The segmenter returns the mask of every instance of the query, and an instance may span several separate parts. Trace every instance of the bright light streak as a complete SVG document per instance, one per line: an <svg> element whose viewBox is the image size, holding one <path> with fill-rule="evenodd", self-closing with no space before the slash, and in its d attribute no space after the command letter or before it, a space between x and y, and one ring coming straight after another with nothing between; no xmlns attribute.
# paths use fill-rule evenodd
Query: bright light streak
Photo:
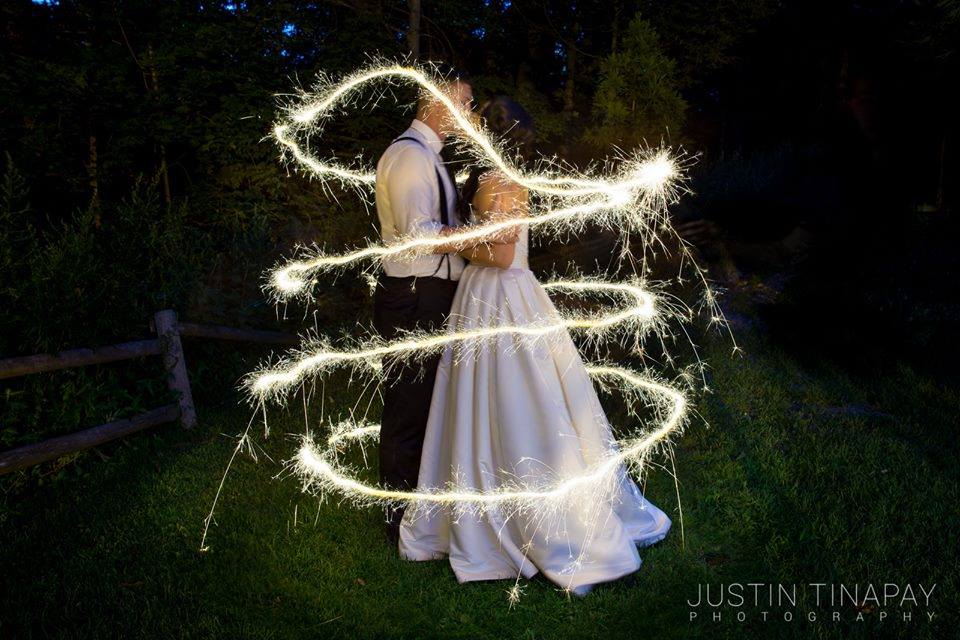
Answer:
<svg viewBox="0 0 960 640"><path fill-rule="evenodd" d="M592 176L575 173L543 158L532 171L520 171L506 157L506 151L483 130L476 127L470 117L446 95L442 88L421 69L394 65L376 65L357 72L338 83L322 75L313 93L304 95L300 102L288 107L286 114L273 128L273 136L284 151L312 176L324 181L335 180L360 188L369 188L375 183L375 174L367 169L352 169L336 161L324 161L310 154L299 141L299 137L314 139L323 132L323 123L355 100L361 88L388 86L400 81L412 82L428 92L449 111L459 131L458 140L478 164L497 170L507 180L527 187L533 200L530 215L475 227L466 227L446 237L401 237L389 246L376 245L342 254L328 254L318 251L276 269L266 285L267 293L278 302L299 295L308 295L318 273L368 260L413 258L443 244L474 241L496 231L527 224L556 235L579 230L588 219L605 227L648 234L662 221L667 203L675 198L681 176L677 163L666 149L643 152L623 161L619 170L610 175Z"/></svg>
<svg viewBox="0 0 960 640"><path fill-rule="evenodd" d="M525 224L553 237L578 234L588 221L626 234L639 233L644 249L662 243L659 235L670 228L666 208L683 188L682 164L666 149L647 150L584 173L545 157L522 172L509 160L509 153L445 94L431 69L384 63L366 67L340 80L321 74L313 89L288 106L271 131L285 159L325 183L334 180L367 198L376 178L373 170L313 156L308 141L322 136L325 123L357 103L363 90L380 88L382 96L399 83L411 83L432 95L450 114L458 129L458 142L478 166L498 171L505 179L527 188L531 197L530 211L519 217L497 216L495 221L461 227L449 236L412 236L345 252L308 251L271 271L264 289L277 303L298 296L309 298L319 274L356 265L371 265L385 258L404 260L432 252L436 247L460 242L465 247ZM307 433L297 454L286 465L302 480L304 490L321 495L334 493L360 504L406 503L411 514L446 506L459 513L498 508L510 513L533 512L539 520L575 507L600 516L599 506L611 497L619 472L628 467L641 474L648 458L680 433L689 416L684 392L647 374L612 365L588 365L587 371L598 383L628 396L630 415L641 420L640 407L653 412L652 428L631 430L632 435L610 443L609 454L579 474L560 478L548 486L533 486L506 480L495 490L481 491L451 481L450 486L422 491L397 491L361 481L356 470L338 460L344 448L378 439L380 427L355 418L341 422L323 442ZM639 280L616 282L586 278L547 282L543 288L575 295L607 296L619 299L617 306L592 315L563 313L525 325L485 326L462 331L405 334L390 342L375 337L339 348L326 338L315 339L249 376L243 383L251 401L265 411L269 401L285 402L291 392L340 367L376 379L400 361L423 357L454 346L461 357L472 357L472 349L486 341L513 335L517 348L528 348L534 341L564 338L569 331L581 332L598 346L612 335L633 341L634 353L649 332L662 339L669 319L689 319L689 310L677 314L678 304L652 292L649 283ZM586 539L578 556L570 562L573 571L585 561L590 542ZM723 321L708 286L704 295L715 317ZM248 425L233 455L245 446L252 452ZM507 592L513 604L522 590L518 582ZM214 513L211 508L204 531L204 541ZM705 286L706 277L692 264ZM622 257L633 258L626 248Z"/></svg>
<svg viewBox="0 0 960 640"><path fill-rule="evenodd" d="M280 364L255 373L248 381L248 390L257 402L279 397L302 382L308 376L314 376L340 365L381 367L381 362L387 358L423 356L449 344L482 340L502 335L516 335L535 339L571 329L602 331L626 322L649 323L656 317L654 296L637 285L586 280L582 281L557 281L544 284L545 289L566 290L579 293L586 292L619 294L632 300L632 304L624 309L594 317L578 316L549 319L539 324L519 326L505 325L478 328L468 331L422 335L412 334L394 342L384 343L373 340L353 350L336 350L323 347L309 348Z"/></svg>
<svg viewBox="0 0 960 640"><path fill-rule="evenodd" d="M335 491L349 497L366 502L385 502L402 501L418 505L445 504L488 506L509 504L513 508L530 508L541 506L544 501L562 501L575 491L603 486L623 465L648 454L652 448L662 443L681 429L685 417L686 399L681 392L624 368L609 366L590 366L586 368L592 376L611 378L619 381L623 389L643 391L654 394L669 405L667 416L658 428L640 437L619 442L619 449L582 474L566 478L549 488L536 490L515 489L508 486L492 491L480 492L464 488L455 488L431 492L390 490L364 483L351 476L349 470L336 462L336 453L345 443L379 437L379 425L367 425L355 426L347 423L327 438L327 449L321 449L308 437L296 456L294 466L299 475L305 479L306 486L321 491Z"/></svg>

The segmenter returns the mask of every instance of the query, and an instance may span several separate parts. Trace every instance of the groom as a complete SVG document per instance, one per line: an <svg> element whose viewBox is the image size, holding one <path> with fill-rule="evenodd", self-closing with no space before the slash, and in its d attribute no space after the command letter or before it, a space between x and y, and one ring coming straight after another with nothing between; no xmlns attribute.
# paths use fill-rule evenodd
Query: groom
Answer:
<svg viewBox="0 0 960 640"><path fill-rule="evenodd" d="M417 115L410 127L389 146L379 160L376 171L376 206L384 245L401 236L417 235L448 236L460 222L457 216L457 183L439 155L445 140L455 129L447 109L429 93L423 92L418 102ZM383 272L379 276L374 295L374 327L386 340L395 339L400 330L440 331L450 310L464 262L451 246L437 248L433 254L420 256L412 261L382 260ZM413 490L417 484L421 452L439 358L438 354L419 363L406 362L390 369L386 380L379 450L380 481L383 486L400 490ZM465 74L449 70L441 87L451 100L469 110L473 99L471 86ZM398 539L403 507L389 507L387 511L387 536L394 544Z"/></svg>

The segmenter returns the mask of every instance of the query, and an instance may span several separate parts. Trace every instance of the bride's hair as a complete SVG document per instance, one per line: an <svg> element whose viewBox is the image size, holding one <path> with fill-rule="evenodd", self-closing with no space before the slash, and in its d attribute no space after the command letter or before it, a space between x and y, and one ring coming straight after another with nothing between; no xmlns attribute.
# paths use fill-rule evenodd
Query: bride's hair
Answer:
<svg viewBox="0 0 960 640"><path fill-rule="evenodd" d="M533 119L519 103L504 95L497 95L486 103L481 109L480 114L485 123L486 129L502 142L506 149L515 153L522 164L532 159L535 149L535 128ZM462 190L459 205L460 220L469 221L472 201L479 187L479 179L485 168L476 165L471 170Z"/></svg>

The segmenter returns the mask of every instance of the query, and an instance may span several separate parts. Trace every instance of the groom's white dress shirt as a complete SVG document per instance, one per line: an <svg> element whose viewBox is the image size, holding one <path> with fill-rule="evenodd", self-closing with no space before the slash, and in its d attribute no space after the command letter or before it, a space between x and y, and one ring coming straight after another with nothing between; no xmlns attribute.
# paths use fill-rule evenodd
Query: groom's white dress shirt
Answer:
<svg viewBox="0 0 960 640"><path fill-rule="evenodd" d="M391 145L380 158L376 170L376 205L383 242L388 245L399 237L413 235L436 236L442 228L438 179L443 180L450 226L458 226L460 222L455 209L456 199L455 185L450 179L440 155L444 143L431 128L416 118L409 128L400 137L416 138L419 142L401 140ZM458 280L465 265L465 260L454 252L445 257L441 254L431 254L417 257L411 261L399 261L383 258L382 263L385 274L393 277L424 276L448 277L447 263L449 259L449 279Z"/></svg>

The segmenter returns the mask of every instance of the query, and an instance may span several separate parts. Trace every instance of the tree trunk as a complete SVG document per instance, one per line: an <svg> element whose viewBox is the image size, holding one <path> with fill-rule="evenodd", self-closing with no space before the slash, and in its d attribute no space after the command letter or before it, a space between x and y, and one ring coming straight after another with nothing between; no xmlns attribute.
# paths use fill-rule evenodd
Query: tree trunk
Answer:
<svg viewBox="0 0 960 640"><path fill-rule="evenodd" d="M579 22L575 21L573 25L573 34L570 42L566 43L567 47L567 75L564 87L564 101L563 110L565 115L569 117L573 114L575 106L575 79L577 66L577 54L576 43L580 30Z"/></svg>
<svg viewBox="0 0 960 640"><path fill-rule="evenodd" d="M159 142L159 172L162 184L165 204L169 207L171 203L172 199L168 170L165 143ZM150 81L150 86L155 102L159 104L160 100L158 77L157 67L153 45L152 43L148 43L147 48L148 58L147 62L148 66Z"/></svg>
<svg viewBox="0 0 960 640"><path fill-rule="evenodd" d="M611 53L615 55L618 49L620 36L620 21L622 10L622 0L616 0L614 3L614 7L612 23Z"/></svg>
<svg viewBox="0 0 960 640"><path fill-rule="evenodd" d="M938 211L942 211L944 206L945 194L944 183L946 159L947 139L947 135L944 134L941 141L941 145L939 163L939 172L936 199L936 206Z"/></svg>
<svg viewBox="0 0 960 640"><path fill-rule="evenodd" d="M575 82L576 60L576 51L573 47L568 47L567 62L567 75L564 87L564 99L563 110L565 114L569 116L573 113L575 105Z"/></svg>
<svg viewBox="0 0 960 640"><path fill-rule="evenodd" d="M90 131L88 142L88 160L87 164L88 182L91 194L90 201L90 207L95 210L94 225L99 229L101 225L99 191L98 160L97 138L94 132Z"/></svg>
<svg viewBox="0 0 960 640"><path fill-rule="evenodd" d="M409 28L407 34L407 42L412 61L417 61L420 56L420 32L421 4L421 0L408 0L409 16Z"/></svg>
<svg viewBox="0 0 960 640"><path fill-rule="evenodd" d="M538 40L536 31L532 28L526 29L526 57L517 67L516 85L520 87L533 82L532 79L535 75L535 68L539 61Z"/></svg>

